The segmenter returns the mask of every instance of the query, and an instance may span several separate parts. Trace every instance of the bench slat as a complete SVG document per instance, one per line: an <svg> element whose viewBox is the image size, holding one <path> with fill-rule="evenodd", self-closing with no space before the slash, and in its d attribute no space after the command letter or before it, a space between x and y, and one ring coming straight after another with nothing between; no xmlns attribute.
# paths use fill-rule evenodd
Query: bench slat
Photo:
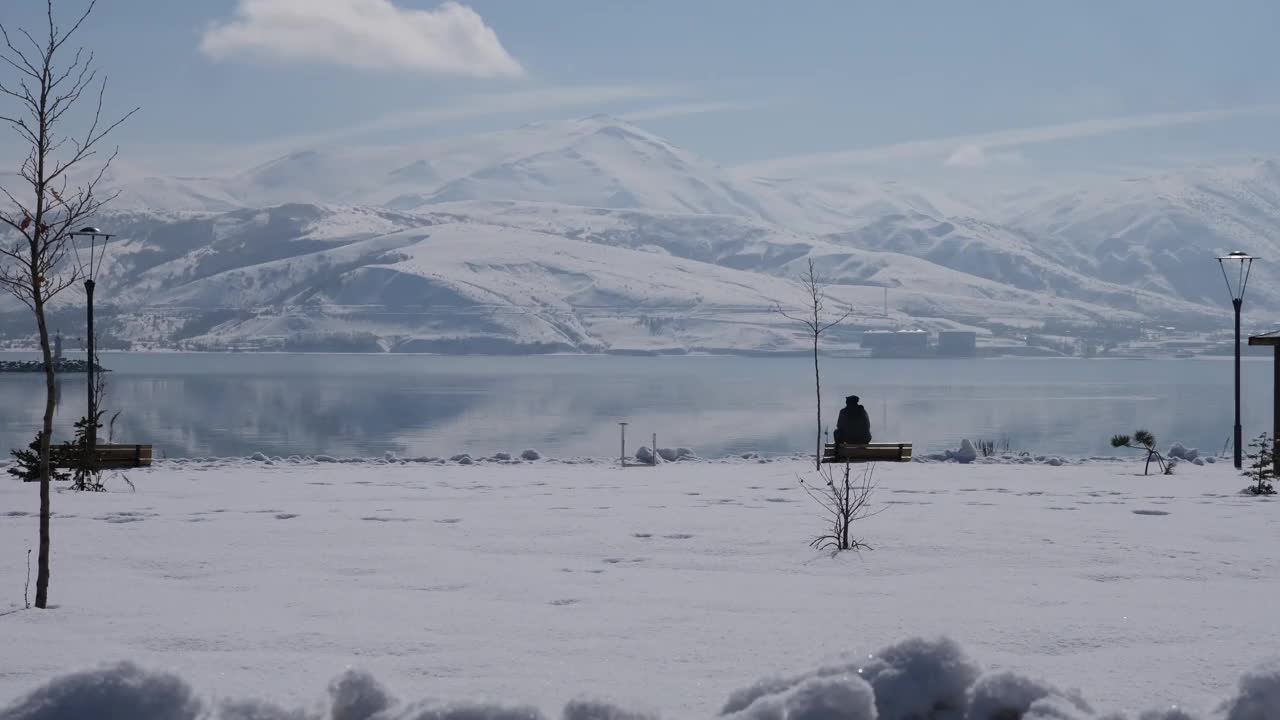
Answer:
<svg viewBox="0 0 1280 720"><path fill-rule="evenodd" d="M911 462L913 450L911 443L872 443L863 445L842 445L828 444L824 446L822 462L827 463L839 463L846 462L850 463L882 461L887 462Z"/></svg>
<svg viewBox="0 0 1280 720"><path fill-rule="evenodd" d="M127 445L121 444L111 444L107 445L97 445L95 449L95 460L98 467L102 469L115 469L134 468L151 466L153 457L153 446L140 444ZM56 467L69 468L69 458L57 448L53 448L52 459Z"/></svg>

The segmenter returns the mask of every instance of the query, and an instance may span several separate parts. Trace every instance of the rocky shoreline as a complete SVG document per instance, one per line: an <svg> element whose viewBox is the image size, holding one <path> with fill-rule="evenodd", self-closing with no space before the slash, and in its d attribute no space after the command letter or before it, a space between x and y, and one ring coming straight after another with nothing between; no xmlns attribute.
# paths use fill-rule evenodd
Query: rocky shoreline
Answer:
<svg viewBox="0 0 1280 720"><path fill-rule="evenodd" d="M38 373L44 371L44 363L37 361L0 361L0 373ZM54 361L54 368L56 373L87 373L89 369L89 363L84 360L72 360L63 359ZM110 372L98 364L95 369L100 372Z"/></svg>

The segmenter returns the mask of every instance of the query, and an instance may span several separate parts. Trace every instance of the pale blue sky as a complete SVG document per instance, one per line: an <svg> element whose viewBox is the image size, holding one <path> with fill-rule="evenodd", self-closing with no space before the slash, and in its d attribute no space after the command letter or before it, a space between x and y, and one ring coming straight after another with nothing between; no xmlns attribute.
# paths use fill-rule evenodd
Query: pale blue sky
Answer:
<svg viewBox="0 0 1280 720"><path fill-rule="evenodd" d="M622 116L726 166L829 153L854 166L922 172L1013 167L1032 173L1165 165L1222 156L1280 154L1280 4L1273 0L1078 2L856 2L852 0L475 0L432 17L412 13L442 7L427 0L312 0L304 18L289 14L282 0L103 0L81 39L111 78L110 104L118 109L137 104L143 109L117 136L126 159L161 172L203 172L285 152L294 144L397 142L607 112ZM34 24L43 0L2 0L0 20L7 26ZM834 164L808 157L760 166L786 174ZM348 17L375 16L360 32L334 40ZM84 0L57 0L67 13ZM1001 131L1046 128L1010 135Z"/></svg>

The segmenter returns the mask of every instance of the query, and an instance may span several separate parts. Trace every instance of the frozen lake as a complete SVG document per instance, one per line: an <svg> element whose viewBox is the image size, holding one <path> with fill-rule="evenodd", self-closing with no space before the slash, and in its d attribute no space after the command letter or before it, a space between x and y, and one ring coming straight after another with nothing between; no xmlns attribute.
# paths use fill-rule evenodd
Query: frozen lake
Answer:
<svg viewBox="0 0 1280 720"><path fill-rule="evenodd" d="M168 457L317 454L348 456L482 454L535 448L553 456L610 456L619 453L619 421L630 422L628 447L646 444L656 431L661 446L688 446L705 457L746 452L787 453L813 449L812 364L804 358L538 356L534 357L450 357L394 355L108 354L102 360L110 369L106 407L121 412L115 434L117 441L150 442ZM870 410L876 439L910 441L926 451L955 446L962 437L1008 440L1014 449L1075 456L1110 452L1108 437L1143 426L1155 432L1163 446L1175 440L1221 453L1231 433L1231 360L1218 358L1186 360L987 359L981 360L898 360L824 359L825 420L833 424L844 394L858 393ZM11 448L29 442L39 421L42 387L38 375L0 374L0 447ZM1271 427L1271 361L1245 360L1245 433L1251 437ZM71 423L84 412L84 376L66 376L60 385L59 437L69 437ZM3 353L5 360L30 357Z"/></svg>

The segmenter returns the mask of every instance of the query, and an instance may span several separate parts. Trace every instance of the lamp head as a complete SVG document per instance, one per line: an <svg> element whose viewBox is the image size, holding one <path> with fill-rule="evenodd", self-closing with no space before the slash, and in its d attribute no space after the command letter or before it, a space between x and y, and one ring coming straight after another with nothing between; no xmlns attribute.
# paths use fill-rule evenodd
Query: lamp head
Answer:
<svg viewBox="0 0 1280 720"><path fill-rule="evenodd" d="M1237 304L1242 302L1246 290L1252 263L1256 258L1243 251L1236 250L1218 258L1232 301ZM1233 282L1232 273L1227 272L1227 265L1234 262L1238 264Z"/></svg>

